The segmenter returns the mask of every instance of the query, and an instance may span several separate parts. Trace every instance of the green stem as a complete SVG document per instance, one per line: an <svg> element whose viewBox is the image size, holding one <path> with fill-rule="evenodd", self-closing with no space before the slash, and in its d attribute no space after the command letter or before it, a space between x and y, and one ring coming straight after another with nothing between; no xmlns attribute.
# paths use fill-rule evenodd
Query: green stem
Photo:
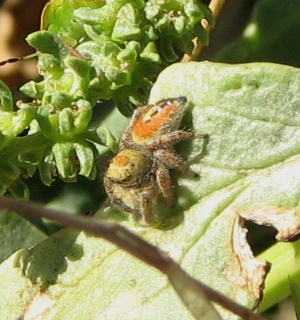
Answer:
<svg viewBox="0 0 300 320"><path fill-rule="evenodd" d="M300 239L299 241L287 243L278 243L271 247L257 257L260 260L266 260L272 263L271 270L266 279L264 294L263 300L259 308L259 311L262 312L266 310L280 301L290 295L290 291L289 278L290 277L296 282L300 283Z"/></svg>

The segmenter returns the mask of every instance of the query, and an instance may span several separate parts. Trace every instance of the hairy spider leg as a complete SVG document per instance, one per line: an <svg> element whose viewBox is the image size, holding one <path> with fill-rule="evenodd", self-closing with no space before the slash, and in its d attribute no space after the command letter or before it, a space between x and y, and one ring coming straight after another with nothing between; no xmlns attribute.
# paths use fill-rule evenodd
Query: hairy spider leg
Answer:
<svg viewBox="0 0 300 320"><path fill-rule="evenodd" d="M172 191L171 180L169 170L166 165L162 162L160 162L158 166L158 168L156 174L157 183L159 188L169 207L173 207L175 203L174 204L174 199Z"/></svg>
<svg viewBox="0 0 300 320"><path fill-rule="evenodd" d="M163 135L159 137L153 141L146 143L145 146L148 149L154 149L158 148L162 146L175 144L183 140L186 140L194 138L206 138L209 136L206 134L198 134L191 132L181 130L177 130Z"/></svg>
<svg viewBox="0 0 300 320"><path fill-rule="evenodd" d="M170 151L163 149L158 149L153 152L154 157L155 157L160 161L169 169L175 169L188 174L192 176L192 177L196 177L199 175L198 174L191 170L187 164L179 157L175 155Z"/></svg>

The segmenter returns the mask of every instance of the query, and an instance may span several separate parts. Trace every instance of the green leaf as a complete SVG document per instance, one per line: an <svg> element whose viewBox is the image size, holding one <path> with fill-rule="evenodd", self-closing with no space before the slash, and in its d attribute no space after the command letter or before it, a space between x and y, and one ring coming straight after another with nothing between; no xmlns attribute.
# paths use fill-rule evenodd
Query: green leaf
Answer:
<svg viewBox="0 0 300 320"><path fill-rule="evenodd" d="M46 238L46 237L43 233L30 223L24 219L10 212L5 212L1 211L0 214L0 240L1 244L0 257L1 262L8 258L12 254L18 250L22 248L29 248Z"/></svg>
<svg viewBox="0 0 300 320"><path fill-rule="evenodd" d="M76 139L76 135L82 134L86 129L92 116L92 107L88 101L84 100L78 100L78 101L60 111L55 112L54 106L47 104L39 107L37 113L37 119L41 128L43 135L47 137L56 139L60 140L65 139ZM69 101L66 99L61 99L62 95L54 95L53 99L64 101Z"/></svg>
<svg viewBox="0 0 300 320"><path fill-rule="evenodd" d="M34 172L33 166L24 165L19 159L13 158L6 159L4 155L1 162L0 171L0 194L2 195L8 192L16 198L27 199L29 198L29 192L27 187L21 178L21 174L31 176Z"/></svg>
<svg viewBox="0 0 300 320"><path fill-rule="evenodd" d="M69 181L77 181L77 174L79 174L87 177L88 178L95 179L94 155L92 150L88 143L83 142L77 143L63 142L65 143L57 143L53 145L52 150L54 157L58 173L64 180Z"/></svg>
<svg viewBox="0 0 300 320"><path fill-rule="evenodd" d="M90 146L86 143L75 143L74 145L74 149L75 149L78 161L80 167L79 174L80 175L87 177L91 179L95 179L96 175L96 169L94 163L94 154Z"/></svg>
<svg viewBox="0 0 300 320"><path fill-rule="evenodd" d="M37 31L28 35L26 39L27 42L39 52L44 53L50 54L52 55L59 60L61 60L68 55L68 51L66 48L65 43L56 35L50 32L41 30L42 31Z"/></svg>
<svg viewBox="0 0 300 320"><path fill-rule="evenodd" d="M291 295L293 302L297 318L297 320L299 320L300 318L300 286L290 278L290 285Z"/></svg>
<svg viewBox="0 0 300 320"><path fill-rule="evenodd" d="M20 87L20 91L29 97L41 100L43 96L44 90L44 82L37 83L34 81L29 81Z"/></svg>
<svg viewBox="0 0 300 320"><path fill-rule="evenodd" d="M83 26L74 19L74 10L82 6L87 6L93 8L97 8L103 6L103 1L81 1L79 0L71 2L67 0L50 0L46 5L43 11L41 21L41 29L46 29L56 34L61 35L70 39L75 39L76 41L84 35Z"/></svg>
<svg viewBox="0 0 300 320"><path fill-rule="evenodd" d="M28 36L27 40L39 53L38 69L45 79L38 84L29 83L22 87L22 91L35 99L42 100L42 107L49 102L49 96L58 90L76 99L81 98L87 99L94 106L98 99L113 100L121 112L125 115L131 115L133 110L138 106L146 102L150 89L158 74L165 66L179 59L186 53L190 53L193 49L193 39L198 36L204 46L208 43L208 33L199 21L206 18L213 26L213 18L209 9L198 1L192 0L179 1L175 0L164 2L153 0L149 1L137 0L126 1L122 0L102 1L79 1L71 2L63 0L52 0L45 7L42 18L42 28L47 29L36 32Z"/></svg>
<svg viewBox="0 0 300 320"><path fill-rule="evenodd" d="M146 1L145 13L146 17L161 34L162 40L160 44L162 47L162 56L168 60L172 61L176 60L176 55L174 49L177 50L179 48L184 52L190 52L193 48L191 41L186 40L198 36L204 46L208 44L208 34L207 32L200 23L202 19L207 19L214 26L214 20L209 9L199 1L189 0L180 0L182 1L172 0L167 2L163 2L155 0ZM172 51L175 54L172 56Z"/></svg>
<svg viewBox="0 0 300 320"><path fill-rule="evenodd" d="M106 146L111 150L116 153L118 148L117 145L115 137L112 135L110 131L108 131L106 127L98 127L96 131L97 137L99 140L99 142ZM96 142L98 142L97 140Z"/></svg>
<svg viewBox="0 0 300 320"><path fill-rule="evenodd" d="M188 274L198 279L248 308L255 309L260 301L268 264L254 258L246 239L246 231L243 227L243 218L262 224L271 225L278 230L277 239L287 241L299 236L300 148L299 142L300 134L300 70L291 67L266 63L231 65L203 62L171 65L161 73L151 92L151 103L167 97L187 96L189 104L183 126L196 132L209 134L208 142L198 139L180 144L177 151L200 177L195 179L181 174L175 189L178 201L175 208L169 210L163 202L153 211L157 223L147 227L139 226L131 215L126 219L125 214L113 209L100 210L97 216L103 219L116 219L147 240L170 254ZM178 300L166 278L122 251L102 240L80 233L71 237L69 231L62 231L35 247L30 253L23 251L12 257L9 264L15 261L14 278L18 290L11 288L5 267L0 279L3 288L8 288L0 303L7 306L8 298L19 299L19 305L23 306L41 297L36 292L37 287L47 289L42 297L51 302L47 317L95 317L148 319L158 318L191 319L189 313ZM222 319L239 319L220 308ZM19 313L14 312L19 316L25 308L18 307ZM19 291L27 293L20 298Z"/></svg>
<svg viewBox="0 0 300 320"><path fill-rule="evenodd" d="M126 254L120 253L115 247L100 239L80 233L64 230L54 235L31 250L21 250L14 255L1 266L0 273L1 286L0 293L3 294L5 286L9 289L0 304L6 307L2 316L14 316L15 318L23 312L26 301L31 300L31 306L26 310L28 316L32 314L35 305L39 305L39 313L44 314L43 301L48 301L47 308L47 318L58 317L75 317L74 319L86 318L91 319L97 315L103 317L129 319L151 319L155 316L170 315L176 319L191 319L190 315L181 304L175 292L168 287L167 279L158 272ZM165 309L168 302L177 309L169 309L167 314ZM27 294L22 296L16 294L21 287ZM116 297L111 300L110 294L104 293L102 289L108 290ZM40 287L44 293L34 290L35 285ZM13 286L7 287L12 280L11 275L15 281ZM143 304L144 308L136 308L137 304ZM80 299L81 303L69 303ZM184 279L180 278L178 282L184 283ZM5 276L9 270L10 276ZM89 299L82 299L85 295ZM105 259L108 255L111 259ZM203 318L209 320L213 318Z"/></svg>
<svg viewBox="0 0 300 320"><path fill-rule="evenodd" d="M20 103L18 111L0 111L0 130L2 134L9 136L15 137L19 134L23 132L24 129L28 127L30 123L35 117L36 109L33 105L25 103Z"/></svg>
<svg viewBox="0 0 300 320"><path fill-rule="evenodd" d="M56 180L52 177L56 175L56 170L54 156L51 151L48 150L48 151L41 160L38 167L39 169L39 174L42 181L46 186L49 186Z"/></svg>
<svg viewBox="0 0 300 320"><path fill-rule="evenodd" d="M120 9L117 15L118 18L114 26L113 31L111 36L113 40L118 41L135 40L139 40L142 35L142 31L139 26L139 16L138 18L139 12L131 3L127 3Z"/></svg>
<svg viewBox="0 0 300 320"><path fill-rule="evenodd" d="M13 101L12 94L10 90L4 82L0 80L0 110L3 111L12 111L13 107Z"/></svg>
<svg viewBox="0 0 300 320"><path fill-rule="evenodd" d="M258 311L263 312L281 301L291 295L291 287L289 279L290 277L295 282L300 283L300 271L299 267L300 259L300 240L293 242L281 242L277 243L263 252L258 257L259 259L266 260L271 263L271 269L265 283L264 296L261 304Z"/></svg>

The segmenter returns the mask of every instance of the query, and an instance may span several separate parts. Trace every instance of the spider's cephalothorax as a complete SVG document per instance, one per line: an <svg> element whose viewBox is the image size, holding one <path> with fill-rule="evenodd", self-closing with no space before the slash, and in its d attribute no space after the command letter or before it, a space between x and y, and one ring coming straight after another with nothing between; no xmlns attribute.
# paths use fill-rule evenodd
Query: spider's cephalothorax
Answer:
<svg viewBox="0 0 300 320"><path fill-rule="evenodd" d="M203 138L208 135L198 134L178 129L185 111L185 107L187 100L185 97L170 99L165 99L153 105L148 105L140 107L134 112L130 124L123 134L120 143L120 151L113 159L109 166L104 179L105 188L112 204L122 210L142 215L146 220L150 220L153 205L156 201L157 197L161 193L170 207L174 206L174 200L171 188L170 169L176 169L194 175L189 166L184 163L182 159L173 153L173 145L180 141L193 138Z"/></svg>
<svg viewBox="0 0 300 320"><path fill-rule="evenodd" d="M104 186L112 204L124 211L142 215L147 221L147 218L152 211L152 206L158 195L155 180L155 166L152 159L143 154L142 152L130 149L125 149L121 151L114 157L109 166L104 179Z"/></svg>

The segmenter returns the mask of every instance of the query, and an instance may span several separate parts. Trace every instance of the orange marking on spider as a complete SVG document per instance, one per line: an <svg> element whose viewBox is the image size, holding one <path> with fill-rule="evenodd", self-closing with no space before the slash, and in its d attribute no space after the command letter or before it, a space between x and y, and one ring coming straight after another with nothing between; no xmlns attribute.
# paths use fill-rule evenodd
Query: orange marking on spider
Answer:
<svg viewBox="0 0 300 320"><path fill-rule="evenodd" d="M120 157L116 158L116 162L115 160L116 165L122 165L120 166L125 165L126 165L130 162L130 158L127 156L118 156Z"/></svg>
<svg viewBox="0 0 300 320"><path fill-rule="evenodd" d="M160 129L169 122L173 115L176 111L176 105L170 104L163 108L150 106L149 111L145 111L145 115L140 118L136 123L132 131L133 135L142 139L148 138L153 136Z"/></svg>

